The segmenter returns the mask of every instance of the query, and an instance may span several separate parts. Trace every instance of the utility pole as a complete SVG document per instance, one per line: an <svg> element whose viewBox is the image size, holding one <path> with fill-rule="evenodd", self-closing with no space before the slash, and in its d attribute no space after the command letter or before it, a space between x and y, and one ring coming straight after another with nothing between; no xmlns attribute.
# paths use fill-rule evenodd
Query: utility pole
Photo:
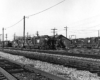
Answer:
<svg viewBox="0 0 100 80"><path fill-rule="evenodd" d="M27 39L28 37L28 31L27 33Z"/></svg>
<svg viewBox="0 0 100 80"><path fill-rule="evenodd" d="M23 24L24 24L23 29L23 37L25 42L25 16L22 18L24 19Z"/></svg>
<svg viewBox="0 0 100 80"><path fill-rule="evenodd" d="M56 43L55 36L55 31L58 29L53 28L55 29L50 29L53 30L53 35L54 35L52 48L55 49L56 49L56 46L54 44Z"/></svg>
<svg viewBox="0 0 100 80"><path fill-rule="evenodd" d="M1 38L2 34L0 34L0 40L1 42Z"/></svg>
<svg viewBox="0 0 100 80"><path fill-rule="evenodd" d="M2 41L3 43L2 48L4 48L4 28L2 28Z"/></svg>
<svg viewBox="0 0 100 80"><path fill-rule="evenodd" d="M6 42L7 40L7 33L5 39L6 37Z"/></svg>
<svg viewBox="0 0 100 80"><path fill-rule="evenodd" d="M39 35L39 32L37 30L36 34L38 38Z"/></svg>
<svg viewBox="0 0 100 80"><path fill-rule="evenodd" d="M23 47L25 43L25 15L23 18L23 38L24 40Z"/></svg>
<svg viewBox="0 0 100 80"><path fill-rule="evenodd" d="M64 27L66 30L66 39L67 37L67 27L68 26Z"/></svg>
<svg viewBox="0 0 100 80"><path fill-rule="evenodd" d="M98 32L98 37L100 37L99 34L99 29Z"/></svg>
<svg viewBox="0 0 100 80"><path fill-rule="evenodd" d="M50 29L53 30L53 34L55 37L55 31L58 29L53 28L55 29Z"/></svg>

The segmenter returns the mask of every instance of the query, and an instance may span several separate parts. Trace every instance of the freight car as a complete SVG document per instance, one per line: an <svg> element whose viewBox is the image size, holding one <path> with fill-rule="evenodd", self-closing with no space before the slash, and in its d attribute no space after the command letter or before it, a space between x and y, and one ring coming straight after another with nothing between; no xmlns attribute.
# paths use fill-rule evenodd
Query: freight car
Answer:
<svg viewBox="0 0 100 80"><path fill-rule="evenodd" d="M89 49L100 48L100 38L98 37L92 37L88 38L84 38L74 39L72 40L72 44L74 47L75 48L76 47L77 48L81 47L79 48L88 48Z"/></svg>

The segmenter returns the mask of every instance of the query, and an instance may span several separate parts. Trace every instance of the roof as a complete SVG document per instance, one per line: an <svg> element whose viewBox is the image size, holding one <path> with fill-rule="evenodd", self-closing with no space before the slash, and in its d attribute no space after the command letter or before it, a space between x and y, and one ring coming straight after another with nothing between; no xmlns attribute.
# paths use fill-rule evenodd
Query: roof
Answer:
<svg viewBox="0 0 100 80"><path fill-rule="evenodd" d="M71 41L71 40L62 35L54 35L56 36L54 37L59 39L60 38L65 38L67 40ZM54 36L50 36L52 39Z"/></svg>
<svg viewBox="0 0 100 80"><path fill-rule="evenodd" d="M62 37L66 39L71 41L71 40L62 35L57 35L54 37L58 38L62 38Z"/></svg>

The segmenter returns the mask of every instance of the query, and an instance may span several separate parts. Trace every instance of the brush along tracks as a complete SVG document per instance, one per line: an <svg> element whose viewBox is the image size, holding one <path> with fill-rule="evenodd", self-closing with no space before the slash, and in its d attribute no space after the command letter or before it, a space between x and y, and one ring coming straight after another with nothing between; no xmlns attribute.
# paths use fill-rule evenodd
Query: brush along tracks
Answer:
<svg viewBox="0 0 100 80"><path fill-rule="evenodd" d="M35 68L33 67L35 66L24 65L20 63L14 61L8 60L10 59L2 58L0 56L0 67L1 67L5 70L12 75L17 78L16 80L67 80L61 77L48 73ZM70 79L66 79L69 80L72 80ZM10 79L13 80L15 79ZM10 80L9 78L8 80Z"/></svg>

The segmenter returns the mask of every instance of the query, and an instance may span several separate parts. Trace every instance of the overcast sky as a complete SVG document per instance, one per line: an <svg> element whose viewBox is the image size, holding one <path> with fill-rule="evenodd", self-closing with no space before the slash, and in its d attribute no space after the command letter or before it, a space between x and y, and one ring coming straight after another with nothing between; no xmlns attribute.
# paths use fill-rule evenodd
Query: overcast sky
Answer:
<svg viewBox="0 0 100 80"><path fill-rule="evenodd" d="M31 36L34 35L36 35L36 31L39 31L39 34L42 35L53 35L52 30L50 29L56 28L57 30L57 34L63 34L64 36L66 35L64 27L68 26L68 38L70 34L71 35L76 35L77 38L86 37L91 37L98 36L98 30L100 30L100 0L65 0L65 1L58 5L46 11L36 15L32 16L31 16L28 18L26 18L26 33L28 32ZM3 26L6 30L5 31L5 35L7 32L8 36L8 39L12 39L15 32L17 36L22 36L23 34L23 20L19 23L16 25L12 27L9 26L11 26L23 18L24 15L27 16L34 14L50 7L64 0L0 0L0 34L2 34L2 28ZM9 27L11 28L8 28Z"/></svg>

